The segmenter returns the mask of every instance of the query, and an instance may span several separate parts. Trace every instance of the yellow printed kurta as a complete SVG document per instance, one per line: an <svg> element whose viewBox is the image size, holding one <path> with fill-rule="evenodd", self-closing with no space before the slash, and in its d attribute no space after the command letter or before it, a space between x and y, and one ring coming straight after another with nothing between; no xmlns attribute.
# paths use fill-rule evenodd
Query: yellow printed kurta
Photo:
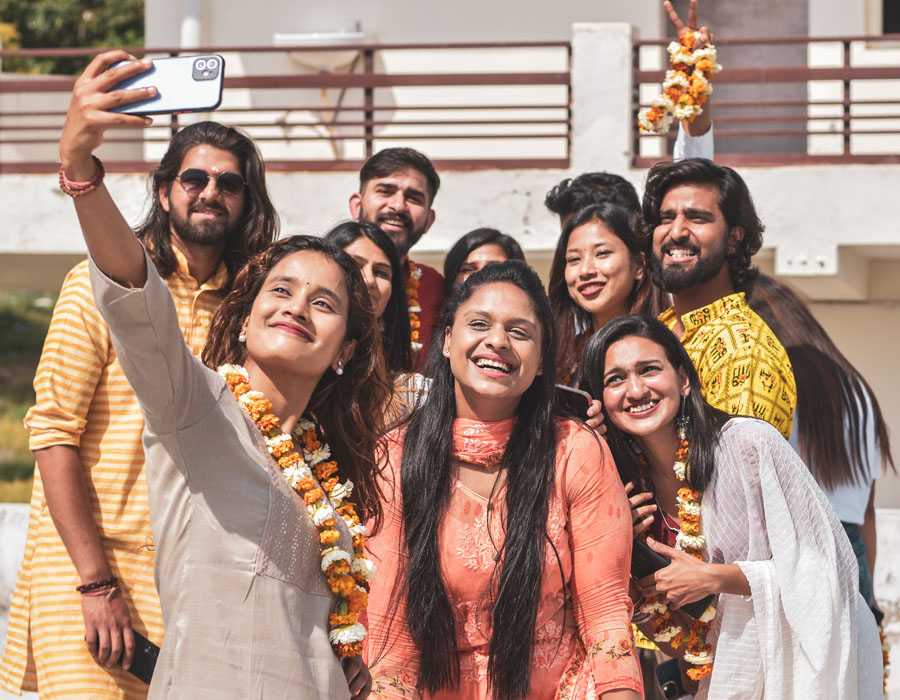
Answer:
<svg viewBox="0 0 900 700"><path fill-rule="evenodd" d="M115 356L107 327L94 304L87 261L70 270L55 308L34 383L37 401L26 417L32 451L62 444L79 448L93 514L112 573L120 579L120 589L129 608L134 629L159 645L163 635L162 613L153 578L154 557L141 435L144 423L138 403ZM48 511L39 472L36 468L26 547L11 606L6 646L0 669L0 686L8 691L39 690L41 698L145 698L149 687L117 666L109 669L96 663L86 649L80 597L75 588L81 582ZM189 274L185 258L177 250L178 268L166 281L175 301L181 329L192 352L199 354L204 346L212 315L222 299L219 289L227 277L224 265L200 288Z"/></svg>
<svg viewBox="0 0 900 700"><path fill-rule="evenodd" d="M785 438L790 436L796 400L796 388L792 368L786 351L770 328L746 303L744 293L735 293L681 316L685 331L682 342L698 373L704 396L708 403L729 414L754 417L770 422ZM669 329L674 329L678 319L672 307L658 317Z"/></svg>

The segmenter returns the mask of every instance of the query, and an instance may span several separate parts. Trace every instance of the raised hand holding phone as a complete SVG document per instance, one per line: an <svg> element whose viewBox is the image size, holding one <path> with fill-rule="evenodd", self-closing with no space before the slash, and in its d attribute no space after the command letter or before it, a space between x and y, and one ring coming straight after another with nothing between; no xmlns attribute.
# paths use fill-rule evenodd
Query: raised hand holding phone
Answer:
<svg viewBox="0 0 900 700"><path fill-rule="evenodd" d="M64 171L70 180L89 180L96 169L90 155L101 145L105 131L110 128L144 128L152 123L151 118L112 112L113 108L156 96L156 87L143 87L130 90L111 90L117 83L151 69L152 63L149 59L139 61L125 51L114 50L100 54L94 58L76 80L60 143L60 155ZM116 63L120 64L114 68L106 69Z"/></svg>

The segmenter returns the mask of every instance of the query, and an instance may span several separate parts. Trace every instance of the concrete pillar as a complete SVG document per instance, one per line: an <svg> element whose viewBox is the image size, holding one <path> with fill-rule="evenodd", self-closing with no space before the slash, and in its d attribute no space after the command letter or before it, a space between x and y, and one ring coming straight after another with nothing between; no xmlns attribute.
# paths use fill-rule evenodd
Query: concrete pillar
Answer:
<svg viewBox="0 0 900 700"><path fill-rule="evenodd" d="M180 34L179 47L187 49L200 47L203 42L203 31L202 18L203 0L183 0L183 15L180 27Z"/></svg>
<svg viewBox="0 0 900 700"><path fill-rule="evenodd" d="M576 173L588 171L606 171L622 174L630 169L632 153L632 51L633 27L626 23L575 23L573 27L572 54L572 141L571 168Z"/></svg>

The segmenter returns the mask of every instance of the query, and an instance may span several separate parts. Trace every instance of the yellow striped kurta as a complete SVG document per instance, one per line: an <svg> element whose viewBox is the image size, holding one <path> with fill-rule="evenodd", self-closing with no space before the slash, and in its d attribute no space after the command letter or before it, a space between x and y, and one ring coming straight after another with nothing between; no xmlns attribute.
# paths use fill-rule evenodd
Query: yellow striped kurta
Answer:
<svg viewBox="0 0 900 700"><path fill-rule="evenodd" d="M71 270L59 295L34 382L37 401L26 417L32 451L62 444L77 447L84 469L93 514L109 564L128 605L134 629L159 645L163 635L162 615L153 577L153 550L141 434L144 425L139 406L115 356L107 328L94 303L86 260ZM6 646L0 668L0 687L8 691L39 690L41 698L145 698L149 687L117 666L109 669L96 663L86 649L80 595L74 589L81 582L48 511L39 472L36 468L26 547L11 606ZM185 258L177 251L178 269L166 281L175 301L181 329L190 348L196 355L203 349L212 315L222 299L218 289L226 281L224 265L200 288L189 274Z"/></svg>

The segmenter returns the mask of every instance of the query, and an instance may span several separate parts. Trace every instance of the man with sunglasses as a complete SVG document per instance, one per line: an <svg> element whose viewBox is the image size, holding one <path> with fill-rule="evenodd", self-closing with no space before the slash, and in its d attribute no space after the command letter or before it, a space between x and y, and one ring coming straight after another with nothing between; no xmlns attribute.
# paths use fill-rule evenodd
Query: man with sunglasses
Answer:
<svg viewBox="0 0 900 700"><path fill-rule="evenodd" d="M35 379L37 402L25 418L37 464L26 553L12 602L7 643L0 671L0 685L8 691L39 690L41 697L144 698L149 687L116 664L132 659L135 631L159 645L162 640L162 617L153 577L153 547L141 435L143 424L139 406L116 359L107 328L94 304L86 261L71 270L60 293ZM188 126L176 134L151 179L153 196L147 216L135 230L170 289L186 341L197 355L202 351L213 314L246 259L263 250L277 237L278 219L265 188L263 161L254 143L239 131L210 121Z"/></svg>

